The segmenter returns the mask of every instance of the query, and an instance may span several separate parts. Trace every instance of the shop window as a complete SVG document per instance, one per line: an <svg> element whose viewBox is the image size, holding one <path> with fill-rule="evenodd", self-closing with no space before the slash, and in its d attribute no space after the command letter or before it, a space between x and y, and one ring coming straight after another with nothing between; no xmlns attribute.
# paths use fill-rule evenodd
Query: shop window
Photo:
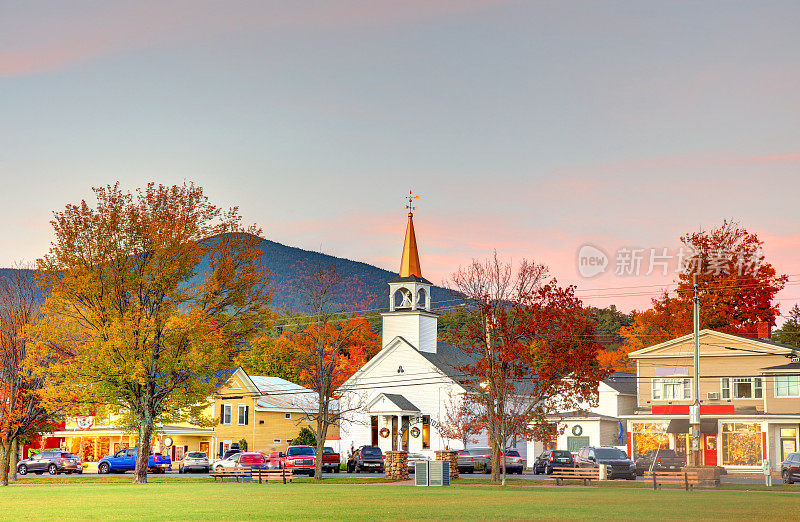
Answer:
<svg viewBox="0 0 800 522"><path fill-rule="evenodd" d="M797 429L795 428L780 428L780 437L783 438L796 438L797 434Z"/></svg>
<svg viewBox="0 0 800 522"><path fill-rule="evenodd" d="M422 449L430 449L430 415L422 415Z"/></svg>
<svg viewBox="0 0 800 522"><path fill-rule="evenodd" d="M762 457L761 436L761 428L759 423L722 423L722 455L723 465L758 466L761 462Z"/></svg>
<svg viewBox="0 0 800 522"><path fill-rule="evenodd" d="M775 376L775 397L800 397L800 376L796 375L788 375L784 376Z"/></svg>
<svg viewBox="0 0 800 522"><path fill-rule="evenodd" d="M669 424L656 422L654 423L635 423L632 427L632 452L634 456L642 454L651 449L661 449L669 447L669 437L666 431Z"/></svg>
<svg viewBox="0 0 800 522"><path fill-rule="evenodd" d="M691 378L653 378L652 397L655 400L682 400L691 398Z"/></svg>

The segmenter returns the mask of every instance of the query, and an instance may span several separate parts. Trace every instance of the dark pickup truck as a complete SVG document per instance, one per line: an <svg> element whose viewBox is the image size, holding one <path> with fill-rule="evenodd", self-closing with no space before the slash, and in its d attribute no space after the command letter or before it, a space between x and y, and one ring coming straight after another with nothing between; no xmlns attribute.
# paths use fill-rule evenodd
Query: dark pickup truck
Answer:
<svg viewBox="0 0 800 522"><path fill-rule="evenodd" d="M686 465L686 459L671 449L650 449L638 457L635 462L637 475L642 475L648 471L678 471Z"/></svg>

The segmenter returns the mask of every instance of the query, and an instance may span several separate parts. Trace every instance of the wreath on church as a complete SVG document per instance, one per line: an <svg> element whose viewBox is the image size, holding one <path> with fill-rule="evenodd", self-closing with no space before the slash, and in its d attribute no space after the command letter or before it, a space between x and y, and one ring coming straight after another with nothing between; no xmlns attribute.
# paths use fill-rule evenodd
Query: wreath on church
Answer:
<svg viewBox="0 0 800 522"><path fill-rule="evenodd" d="M379 432L379 433L382 438L386 438L389 436L389 432L388 428L383 427Z"/></svg>
<svg viewBox="0 0 800 522"><path fill-rule="evenodd" d="M413 427L410 431L410 433L413 438L417 438L418 437L420 433L420 429L417 427Z"/></svg>

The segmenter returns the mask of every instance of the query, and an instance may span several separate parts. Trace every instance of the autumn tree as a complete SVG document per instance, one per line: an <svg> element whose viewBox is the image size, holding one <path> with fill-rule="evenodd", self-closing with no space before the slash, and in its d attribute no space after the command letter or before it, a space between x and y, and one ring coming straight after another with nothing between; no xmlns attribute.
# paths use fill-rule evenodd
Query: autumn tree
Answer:
<svg viewBox="0 0 800 522"><path fill-rule="evenodd" d="M784 275L779 275L763 254L763 242L754 234L732 222L724 221L722 225L711 230L687 234L681 237L684 253L674 292L665 291L652 300L652 308L642 312L635 312L633 322L628 326L623 326L620 332L625 342L621 349L603 356L603 365L620 370L632 369L626 355L632 351L690 333L693 327L693 276L697 274L700 303L700 327L744 336L757 337L760 323L774 325L780 308L774 300L775 296L784 286L788 278Z"/></svg>
<svg viewBox="0 0 800 522"><path fill-rule="evenodd" d="M296 285L296 290L302 297L310 318L306 324L298 323L299 330L284 332L284 339L294 347L297 353L296 366L300 372L300 382L314 392L308 397L298 399L311 423L310 427L316 438L316 462L315 479L322 479L322 460L323 448L329 427L339 425L344 414L357 408L361 404L353 404L345 410L336 397L337 389L379 349L378 338L372 330L368 319L349 313L337 297L343 288L354 283L341 275L334 266L315 265L304 270Z"/></svg>
<svg viewBox="0 0 800 522"><path fill-rule="evenodd" d="M179 186L148 185L134 193L124 191L117 185L95 188L96 206L83 201L55 213L52 221L55 237L48 254L38 261L41 283L48 297L43 307L45 315L36 330L37 347L45 353L58 349L68 355L50 370L50 377L89 391L95 400L121 412L134 424L139 437L134 483L145 483L154 427L166 416L179 412L183 419L199 419L210 395L226 378L240 347L266 323L270 281L258 248L260 229L243 226L237 209L223 210L210 203L201 188L189 182Z"/></svg>
<svg viewBox="0 0 800 522"><path fill-rule="evenodd" d="M509 263L502 262L496 254L483 261L476 260L453 275L449 286L473 314L465 315L466 323L448 336L448 340L463 351L466 359L473 361L460 367L469 390L468 397L479 406L492 448L492 482L500 481L501 467L504 482L505 476L503 453L510 438L516 435L531 437L550 437L552 428L546 416L560 412L578 409L581 403L595 404L598 383L605 375L596 362L598 346L594 339L594 326L591 316L574 295L574 287L560 287L545 266L525 260L516 269Z"/></svg>
<svg viewBox="0 0 800 522"><path fill-rule="evenodd" d="M442 422L443 432L448 439L460 441L465 450L469 443L477 442L477 436L485 429L481 420L482 415L477 410L477 404L462 394L454 396L452 394L445 406L444 422Z"/></svg>
<svg viewBox="0 0 800 522"><path fill-rule="evenodd" d="M48 360L34 360L31 352L26 330L40 319L40 301L32 270L25 266L20 265L0 279L0 484L8 485L9 478L16 475L16 458L20 445L52 427L57 417L73 406L74 395L69 390L60 390L54 394L48 379L37 370L49 366Z"/></svg>

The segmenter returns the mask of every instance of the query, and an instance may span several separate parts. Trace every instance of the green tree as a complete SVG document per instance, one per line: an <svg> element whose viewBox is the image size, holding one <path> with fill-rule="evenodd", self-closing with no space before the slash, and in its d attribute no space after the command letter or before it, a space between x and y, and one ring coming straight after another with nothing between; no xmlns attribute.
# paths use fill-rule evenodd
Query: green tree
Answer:
<svg viewBox="0 0 800 522"><path fill-rule="evenodd" d="M148 459L155 425L178 410L185 419L199 419L208 399L233 368L237 350L268 322L269 276L261 265L261 252L258 248L260 230L255 227L243 228L236 208L224 211L210 203L200 188L190 183L171 187L151 184L135 193L123 192L118 184L94 189L97 203L94 208L84 201L54 214L53 224L55 237L48 254L38 261L41 284L45 290L44 317L35 330L36 345L48 356L60 362L50 367L49 378L86 390L93 400L124 413L138 433L138 452L134 483L146 483Z"/></svg>
<svg viewBox="0 0 800 522"><path fill-rule="evenodd" d="M307 427L303 427L300 431L297 437L294 438L291 443L293 445L305 445L312 446L316 447L317 441L315 436L312 430Z"/></svg>
<svg viewBox="0 0 800 522"><path fill-rule="evenodd" d="M783 324L781 328L774 331L772 335L773 340L781 343L800 347L800 307L796 303L789 313L788 318Z"/></svg>

